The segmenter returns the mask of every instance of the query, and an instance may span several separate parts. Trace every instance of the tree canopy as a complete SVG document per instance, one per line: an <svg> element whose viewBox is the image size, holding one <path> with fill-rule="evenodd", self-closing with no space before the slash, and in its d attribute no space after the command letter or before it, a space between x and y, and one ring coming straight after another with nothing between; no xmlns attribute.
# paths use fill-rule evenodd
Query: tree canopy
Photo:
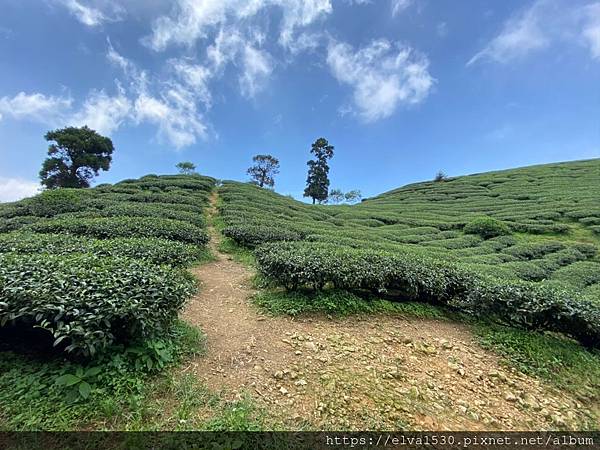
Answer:
<svg viewBox="0 0 600 450"><path fill-rule="evenodd" d="M304 191L304 197L312 197L313 204L317 201L322 202L327 200L330 182L328 177L329 169L328 160L332 158L334 153L334 147L329 144L327 140L323 138L318 138L312 145L311 152L316 158L307 162L309 167L307 179L307 185Z"/></svg>
<svg viewBox="0 0 600 450"><path fill-rule="evenodd" d="M176 166L181 174L191 175L192 174L196 173L196 165L191 162L187 161L185 161L177 164Z"/></svg>
<svg viewBox="0 0 600 450"><path fill-rule="evenodd" d="M47 188L51 189L63 187L76 188L88 188L94 176L97 176L100 170L108 171L114 149L111 139L103 136L85 126L80 128L74 127L68 127L47 132L45 136L46 141L54 141L48 148L48 157L43 163L39 174L43 185Z"/></svg>
<svg viewBox="0 0 600 450"><path fill-rule="evenodd" d="M274 176L279 173L279 160L271 155L265 154L253 156L254 165L247 170L247 174L251 176L252 180L252 183L256 184L261 187L273 187L275 183Z"/></svg>

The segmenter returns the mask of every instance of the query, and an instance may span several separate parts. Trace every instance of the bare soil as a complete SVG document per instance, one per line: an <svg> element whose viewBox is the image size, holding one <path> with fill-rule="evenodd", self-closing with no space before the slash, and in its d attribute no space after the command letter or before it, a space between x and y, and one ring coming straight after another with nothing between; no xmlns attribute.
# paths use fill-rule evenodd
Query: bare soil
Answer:
<svg viewBox="0 0 600 450"><path fill-rule="evenodd" d="M288 429L354 429L477 430L522 430L577 429L591 419L576 399L535 379L508 368L493 354L479 346L466 325L446 321L424 320L387 314L334 319L324 317L290 318L265 316L252 303L251 270L219 251L220 233L210 227L211 245L217 260L193 270L202 283L201 291L190 303L183 315L185 320L203 330L207 337L207 352L190 363L186 371L193 371L211 390L231 399L249 395L266 415L267 422Z"/></svg>

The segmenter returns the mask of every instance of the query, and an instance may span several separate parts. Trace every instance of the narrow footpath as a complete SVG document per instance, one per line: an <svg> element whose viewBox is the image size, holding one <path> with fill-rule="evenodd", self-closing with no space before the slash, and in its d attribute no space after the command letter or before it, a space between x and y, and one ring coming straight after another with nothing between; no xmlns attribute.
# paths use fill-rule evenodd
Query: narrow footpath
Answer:
<svg viewBox="0 0 600 450"><path fill-rule="evenodd" d="M184 320L200 328L207 336L207 353L196 358L189 367L209 389L231 399L249 395L259 408L267 414L268 423L279 424L288 429L346 429L505 430L576 429L585 416L578 401L534 379L502 366L498 357L479 346L466 325L448 321L419 319L397 315L367 315L335 319L318 316L297 319L264 315L250 301L254 293L250 280L254 272L219 250L220 234L210 225L210 248L217 259L193 270L201 282L201 291L189 304L183 315ZM210 216L216 215L218 195L216 191L211 197Z"/></svg>

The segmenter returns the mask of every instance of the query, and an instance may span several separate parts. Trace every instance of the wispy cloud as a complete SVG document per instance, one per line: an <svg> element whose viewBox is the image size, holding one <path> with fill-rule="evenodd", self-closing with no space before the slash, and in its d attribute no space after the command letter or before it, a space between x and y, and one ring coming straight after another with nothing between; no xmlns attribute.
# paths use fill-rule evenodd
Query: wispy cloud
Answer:
<svg viewBox="0 0 600 450"><path fill-rule="evenodd" d="M320 17L331 13L332 7L330 0L254 0L250 2L242 0L178 0L170 15L160 17L154 22L152 34L144 39L145 43L154 50L161 51L165 49L170 45L183 45L190 46L200 39L206 38L212 29L239 23L254 16L268 7L279 7L282 11L282 16L280 34L280 43L285 46L293 44L296 29L308 26Z"/></svg>
<svg viewBox="0 0 600 450"><path fill-rule="evenodd" d="M490 43L468 61L467 66L471 65L480 60L486 58L502 63L505 63L515 58L521 57L534 50L540 49L545 47L549 44L549 40L543 28L542 15L547 2L544 0L536 2L530 7L510 18L505 24L500 34L490 41Z"/></svg>
<svg viewBox="0 0 600 450"><path fill-rule="evenodd" d="M69 121L71 125L81 126L86 125L102 134L109 135L113 134L127 119L131 115L132 103L126 96L124 90L121 86L117 86L117 94L112 96L102 90L98 91L92 91L86 99L80 110L73 114Z"/></svg>
<svg viewBox="0 0 600 450"><path fill-rule="evenodd" d="M17 119L25 119L46 124L55 125L60 123L64 118L65 113L71 108L72 100L70 97L62 96L49 96L39 93L30 93L20 92L12 98L7 96L0 98L0 120L5 117L11 117Z"/></svg>
<svg viewBox="0 0 600 450"><path fill-rule="evenodd" d="M386 40L377 40L356 51L348 44L335 41L331 42L328 48L327 62L333 75L342 83L351 86L353 90L353 102L357 113L364 121L369 122L388 117L402 104L415 104L424 100L428 95L434 84L434 80L428 70L428 61L425 56L417 54L414 50L405 46L397 46Z"/></svg>
<svg viewBox="0 0 600 450"><path fill-rule="evenodd" d="M552 45L561 42L571 44L583 42L589 49L591 58L600 59L600 2L588 2L587 4L574 6L570 3L559 0L536 0L527 7L517 12L505 22L500 33L496 36L467 62L467 67L480 61L487 60L499 63L507 63L524 57L534 52L548 48Z"/></svg>
<svg viewBox="0 0 600 450"><path fill-rule="evenodd" d="M592 57L600 60L600 2L588 6L583 10L584 22L581 33L584 40L588 47Z"/></svg>
<svg viewBox="0 0 600 450"><path fill-rule="evenodd" d="M90 0L86 1L82 0L55 0L60 4L65 7L83 24L90 27L97 27L107 22L111 22L121 20L124 10L117 2L110 0Z"/></svg>
<svg viewBox="0 0 600 450"><path fill-rule="evenodd" d="M10 202L19 200L23 198L32 196L38 193L40 189L40 184L32 181L16 178L0 177L0 202Z"/></svg>
<svg viewBox="0 0 600 450"><path fill-rule="evenodd" d="M391 12L393 17L394 17L400 14L410 6L413 2L413 0L391 0Z"/></svg>

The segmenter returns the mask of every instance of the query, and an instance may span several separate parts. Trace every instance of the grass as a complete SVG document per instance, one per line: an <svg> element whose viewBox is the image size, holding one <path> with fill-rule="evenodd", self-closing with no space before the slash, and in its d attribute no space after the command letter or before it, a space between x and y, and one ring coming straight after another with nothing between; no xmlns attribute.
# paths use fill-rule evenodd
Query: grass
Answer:
<svg viewBox="0 0 600 450"><path fill-rule="evenodd" d="M324 314L332 316L344 316L360 314L387 313L405 315L421 319L442 319L447 318L446 312L440 308L429 304L413 302L395 302L373 297L363 298L349 292L336 290L330 290L317 292L311 291L289 291L270 289L257 293L253 298L253 303L272 315L285 315L296 316L306 314Z"/></svg>
<svg viewBox="0 0 600 450"><path fill-rule="evenodd" d="M596 405L600 404L600 352L596 350L588 350L577 343L563 338L547 334L524 331L502 326L478 323L473 328L481 345L502 356L507 364L526 374L540 378L562 390L572 393L583 402Z"/></svg>
<svg viewBox="0 0 600 450"><path fill-rule="evenodd" d="M218 250L222 252L231 256L233 260L242 264L249 267L255 267L255 263L256 264L254 255L252 251L238 244L232 239L224 237L218 246Z"/></svg>
<svg viewBox="0 0 600 450"><path fill-rule="evenodd" d="M204 337L197 329L178 321L169 334L159 341L141 342L128 348L114 347L92 363L72 361L52 355L28 353L14 346L14 351L3 350L0 354L0 430L72 430L85 428L86 424L99 423L106 425L132 423L143 414L143 405L156 380L172 367L191 356L200 354L204 347ZM68 386L58 384L57 380L62 376L86 371L92 367L97 369L97 375L86 377L85 381L92 387L88 397L82 397L78 391L79 384Z"/></svg>

